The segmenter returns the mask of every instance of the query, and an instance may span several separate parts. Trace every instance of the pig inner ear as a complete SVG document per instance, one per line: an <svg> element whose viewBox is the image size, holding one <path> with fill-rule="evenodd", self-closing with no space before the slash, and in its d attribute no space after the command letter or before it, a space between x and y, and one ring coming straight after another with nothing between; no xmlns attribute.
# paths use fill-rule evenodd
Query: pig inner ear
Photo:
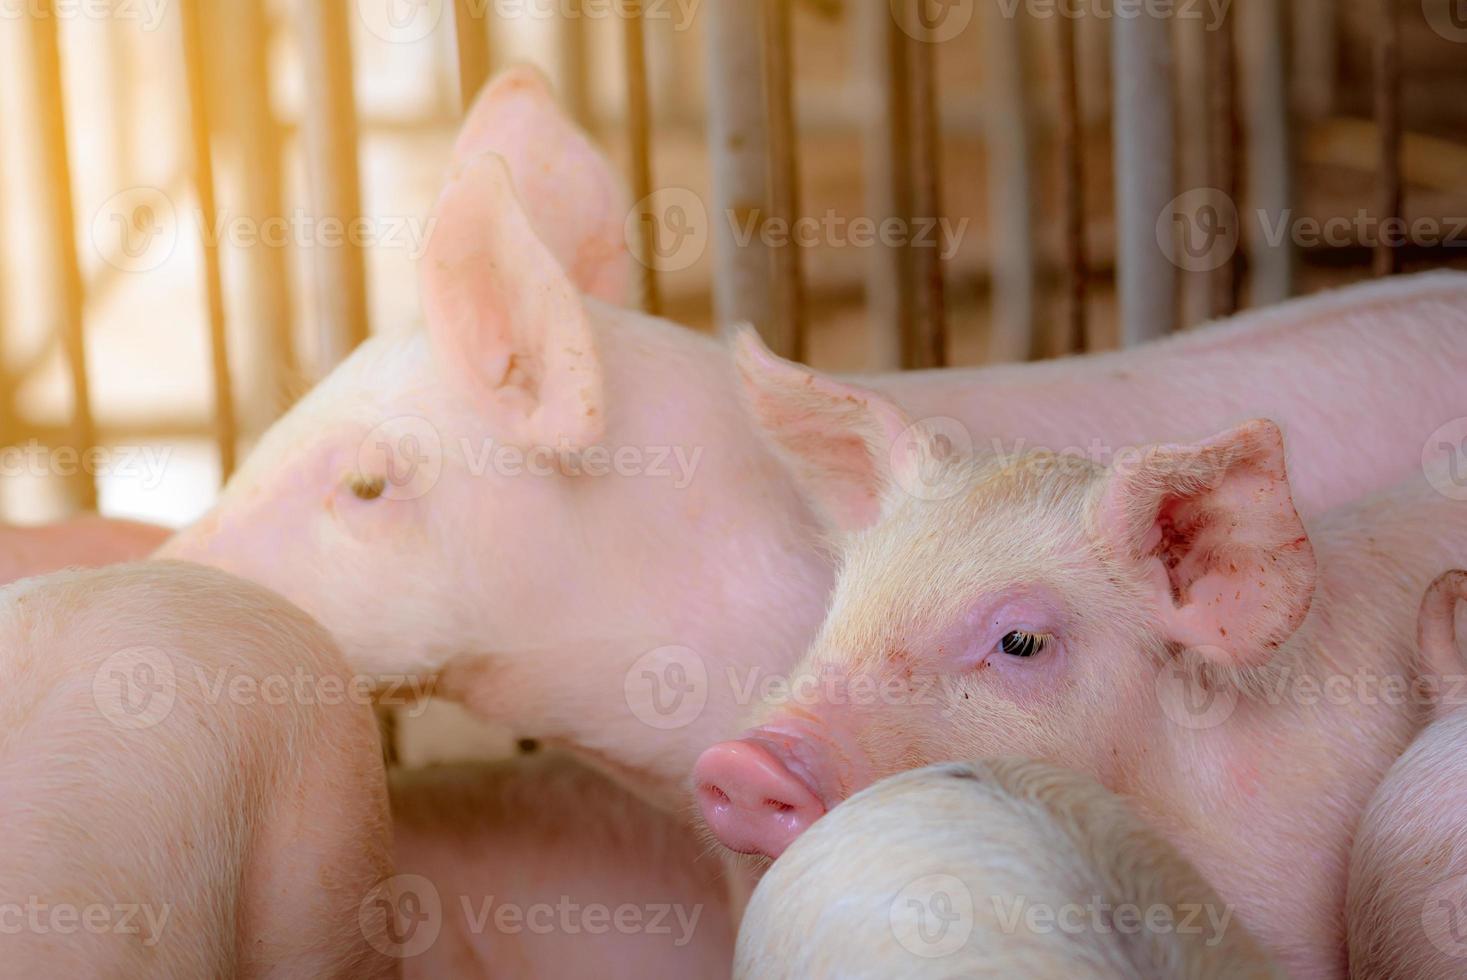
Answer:
<svg viewBox="0 0 1467 980"><path fill-rule="evenodd" d="M533 230L514 193L508 172L501 158L490 154L473 159L451 178L438 203L429 244L421 266L422 294L427 325L439 363L477 408L525 444L580 449L596 441L604 430L602 374L589 321L579 293Z"/></svg>
<svg viewBox="0 0 1467 980"><path fill-rule="evenodd" d="M752 330L745 328L735 338L735 360L753 414L790 469L809 501L836 530L854 533L877 521L893 475L891 464L892 448L910 424L899 407L872 391L833 381L772 354Z"/></svg>
<svg viewBox="0 0 1467 980"><path fill-rule="evenodd" d="M467 115L454 149L453 166L461 168L483 153L494 152L504 159L534 229L582 293L615 305L626 305L634 277L623 224L632 207L627 192L603 153L561 110L543 76L531 66L515 66L501 73L485 88Z"/></svg>
<svg viewBox="0 0 1467 980"><path fill-rule="evenodd" d="M1292 502L1281 435L1274 423L1259 419L1198 445L1155 447L1137 467L1113 468L1104 484L1097 516L1101 536L1108 539L1117 553L1146 564L1168 639L1233 668L1263 665L1303 621L1312 599L1316 570L1312 548Z"/></svg>

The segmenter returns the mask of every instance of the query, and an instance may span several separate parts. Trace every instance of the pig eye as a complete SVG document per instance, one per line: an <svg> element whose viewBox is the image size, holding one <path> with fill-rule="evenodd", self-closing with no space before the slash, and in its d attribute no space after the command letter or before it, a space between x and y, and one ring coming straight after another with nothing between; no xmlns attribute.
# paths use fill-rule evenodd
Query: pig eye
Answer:
<svg viewBox="0 0 1467 980"><path fill-rule="evenodd" d="M355 474L348 478L348 488L353 495L359 499L366 501L375 500L382 496L386 488L386 477L365 477L359 474Z"/></svg>
<svg viewBox="0 0 1467 980"><path fill-rule="evenodd" d="M1050 639L1049 635L1016 630L1003 635L999 645L1002 652L1011 656L1024 658L1031 657L1045 649Z"/></svg>

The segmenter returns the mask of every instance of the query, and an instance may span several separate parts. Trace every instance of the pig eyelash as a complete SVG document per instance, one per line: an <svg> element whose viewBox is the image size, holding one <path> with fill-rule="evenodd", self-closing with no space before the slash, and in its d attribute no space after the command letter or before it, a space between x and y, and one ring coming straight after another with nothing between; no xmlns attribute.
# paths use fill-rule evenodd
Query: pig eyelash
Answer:
<svg viewBox="0 0 1467 980"><path fill-rule="evenodd" d="M1011 656L1023 658L1031 657L1043 651L1048 645L1052 638L1049 634L1037 633L1020 630L1014 630L1004 635L1000 640L999 647L1002 652Z"/></svg>
<svg viewBox="0 0 1467 980"><path fill-rule="evenodd" d="M347 484L350 491L356 498L366 501L376 500L382 496L386 488L386 479L382 477L365 477L359 474L354 474L348 478Z"/></svg>

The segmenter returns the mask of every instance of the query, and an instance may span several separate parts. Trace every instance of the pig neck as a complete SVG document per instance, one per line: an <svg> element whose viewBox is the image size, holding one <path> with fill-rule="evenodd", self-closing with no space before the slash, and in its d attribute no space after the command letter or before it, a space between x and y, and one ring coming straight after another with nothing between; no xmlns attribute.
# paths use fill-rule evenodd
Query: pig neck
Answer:
<svg viewBox="0 0 1467 980"><path fill-rule="evenodd" d="M1210 729L1188 730L1162 719L1127 750L1142 763L1130 772L1111 775L1236 908L1245 924L1272 947L1295 977L1343 976L1343 904L1350 843L1361 812L1384 773L1424 722L1424 710L1408 693L1394 698L1381 679L1413 680L1416 609L1427 582L1467 554L1467 532L1451 529L1449 510L1462 507L1419 487L1328 517L1313 538L1320 570L1319 584L1305 623L1279 654L1281 663L1239 700L1228 720Z"/></svg>

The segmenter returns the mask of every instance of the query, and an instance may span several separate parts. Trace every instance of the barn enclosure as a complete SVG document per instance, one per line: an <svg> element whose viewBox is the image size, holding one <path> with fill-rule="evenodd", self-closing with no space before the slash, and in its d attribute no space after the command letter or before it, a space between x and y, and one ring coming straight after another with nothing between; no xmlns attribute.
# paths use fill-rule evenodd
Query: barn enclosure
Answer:
<svg viewBox="0 0 1467 980"><path fill-rule="evenodd" d="M411 329L420 320L415 271L458 121L471 97L498 68L527 61L545 72L567 109L613 157L637 201L625 229L642 269L641 305L697 330L750 320L777 351L834 370L909 368L1040 358L1139 342L1221 315L1363 277L1447 264L1467 255L1467 7L1454 0L345 0L5 0L0 3L0 440L4 446L0 517L30 523L89 508L178 526L195 518L271 420L371 332Z"/></svg>

